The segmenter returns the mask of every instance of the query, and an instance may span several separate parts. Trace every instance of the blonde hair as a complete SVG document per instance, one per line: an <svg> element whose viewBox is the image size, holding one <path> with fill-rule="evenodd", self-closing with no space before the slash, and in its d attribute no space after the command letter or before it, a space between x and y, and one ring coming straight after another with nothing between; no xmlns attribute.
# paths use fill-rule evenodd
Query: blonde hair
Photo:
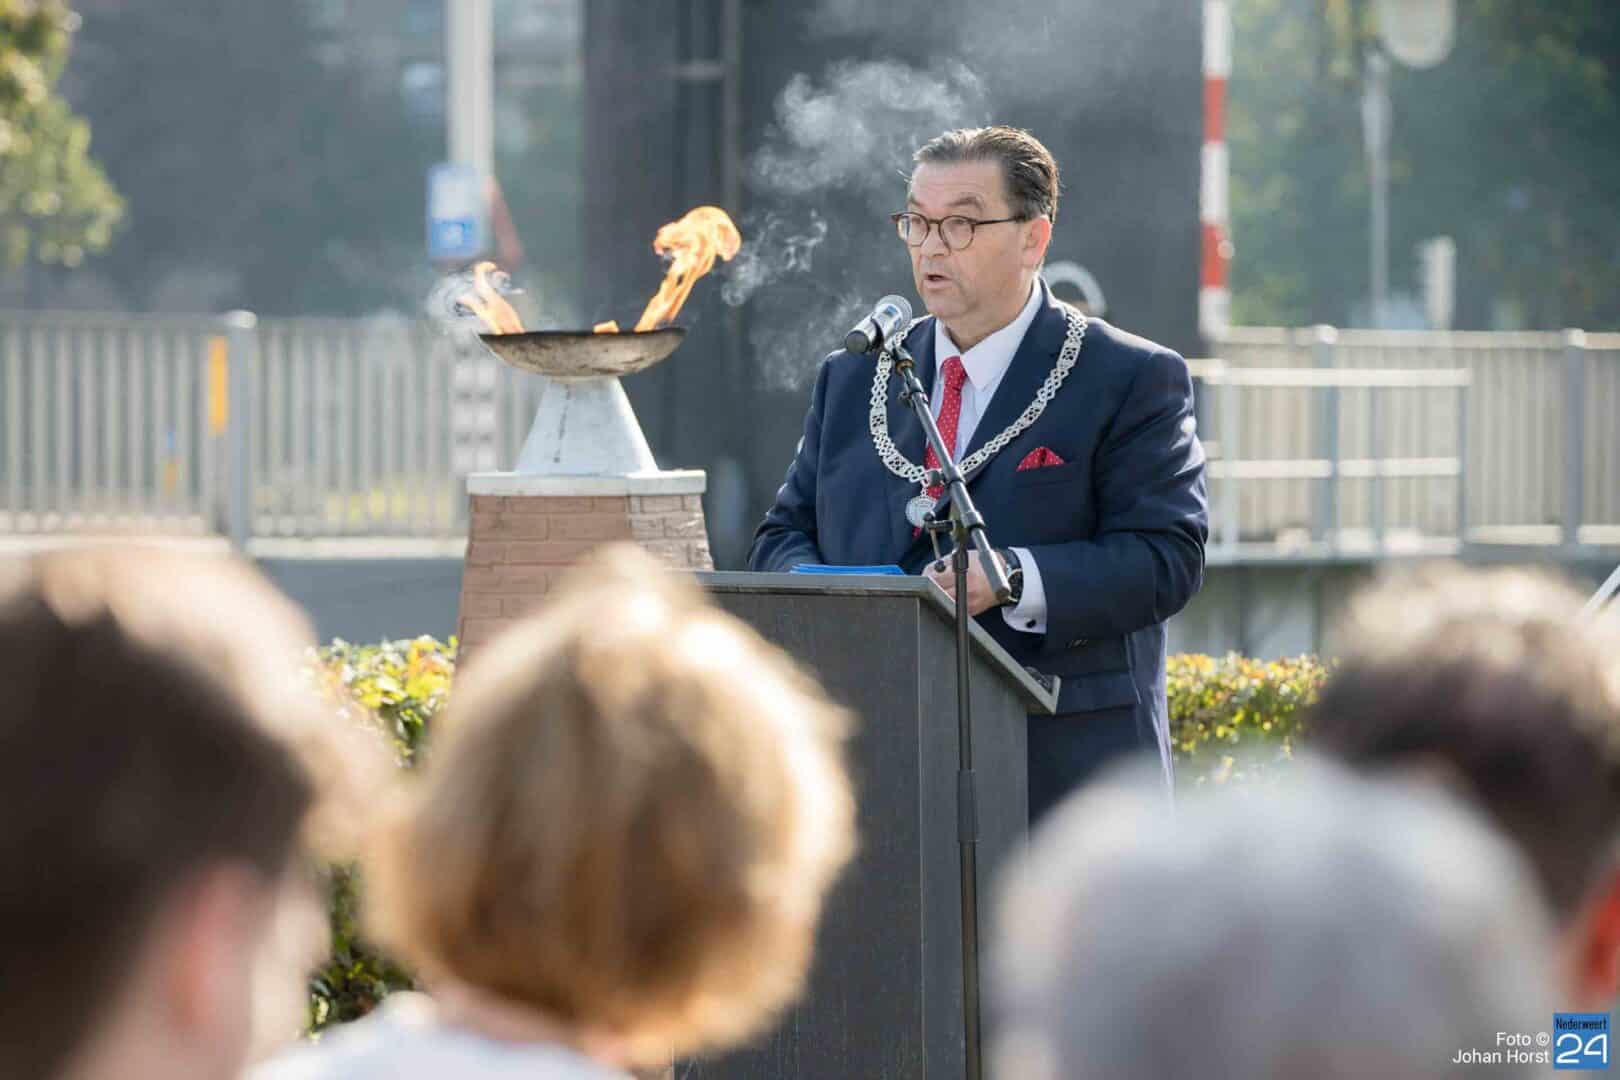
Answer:
<svg viewBox="0 0 1620 1080"><path fill-rule="evenodd" d="M450 978L544 1013L577 1029L609 1035L639 1062L726 1045L753 1033L798 993L807 970L823 896L853 848L853 798L839 749L846 718L807 676L739 621L703 603L695 588L632 547L608 548L565 580L541 612L510 628L471 660L429 748L420 781L376 851L371 890L378 933L428 978Z"/></svg>

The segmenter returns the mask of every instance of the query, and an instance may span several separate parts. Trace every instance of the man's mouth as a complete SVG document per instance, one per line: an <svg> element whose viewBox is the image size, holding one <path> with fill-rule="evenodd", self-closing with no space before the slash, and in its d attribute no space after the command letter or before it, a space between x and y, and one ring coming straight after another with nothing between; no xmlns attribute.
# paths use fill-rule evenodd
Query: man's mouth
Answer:
<svg viewBox="0 0 1620 1080"><path fill-rule="evenodd" d="M937 287L945 284L950 280L948 276L942 273L925 271L923 275L923 282L925 285Z"/></svg>

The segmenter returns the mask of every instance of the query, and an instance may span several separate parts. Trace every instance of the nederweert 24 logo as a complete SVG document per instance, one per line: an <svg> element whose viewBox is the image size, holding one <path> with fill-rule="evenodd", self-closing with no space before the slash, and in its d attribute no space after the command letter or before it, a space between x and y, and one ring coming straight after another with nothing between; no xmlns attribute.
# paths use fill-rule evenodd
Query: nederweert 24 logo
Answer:
<svg viewBox="0 0 1620 1080"><path fill-rule="evenodd" d="M1555 1013L1553 1019L1552 1042L1553 1064L1555 1070L1606 1070L1609 1065L1609 1041L1610 1013Z"/></svg>

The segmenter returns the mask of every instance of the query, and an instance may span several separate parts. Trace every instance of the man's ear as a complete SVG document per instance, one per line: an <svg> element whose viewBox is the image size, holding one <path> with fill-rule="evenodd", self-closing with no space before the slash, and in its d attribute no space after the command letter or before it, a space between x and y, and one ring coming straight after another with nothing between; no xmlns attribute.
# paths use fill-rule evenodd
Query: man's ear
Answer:
<svg viewBox="0 0 1620 1080"><path fill-rule="evenodd" d="M1581 1002L1607 1008L1620 994L1620 866L1610 866L1592 891L1567 932L1574 937L1571 943L1572 987Z"/></svg>
<svg viewBox="0 0 1620 1080"><path fill-rule="evenodd" d="M1053 225L1047 217L1037 217L1030 222L1021 260L1024 267L1032 269L1037 268L1044 262L1050 244Z"/></svg>

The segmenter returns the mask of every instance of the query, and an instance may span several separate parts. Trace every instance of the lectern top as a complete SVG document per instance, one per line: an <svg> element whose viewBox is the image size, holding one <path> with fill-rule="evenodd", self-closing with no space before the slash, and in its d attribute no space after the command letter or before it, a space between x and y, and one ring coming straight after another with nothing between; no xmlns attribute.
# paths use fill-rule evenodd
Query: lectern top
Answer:
<svg viewBox="0 0 1620 1080"><path fill-rule="evenodd" d="M700 572L696 576L701 586L715 593L733 593L856 596L889 596L915 598L947 624L954 622L955 608L945 593L927 579L913 576L756 573L748 572ZM985 631L974 621L969 627L972 649L1012 686L1031 712L1049 714L1056 712L1058 684L1055 678L1051 690L1038 682Z"/></svg>

